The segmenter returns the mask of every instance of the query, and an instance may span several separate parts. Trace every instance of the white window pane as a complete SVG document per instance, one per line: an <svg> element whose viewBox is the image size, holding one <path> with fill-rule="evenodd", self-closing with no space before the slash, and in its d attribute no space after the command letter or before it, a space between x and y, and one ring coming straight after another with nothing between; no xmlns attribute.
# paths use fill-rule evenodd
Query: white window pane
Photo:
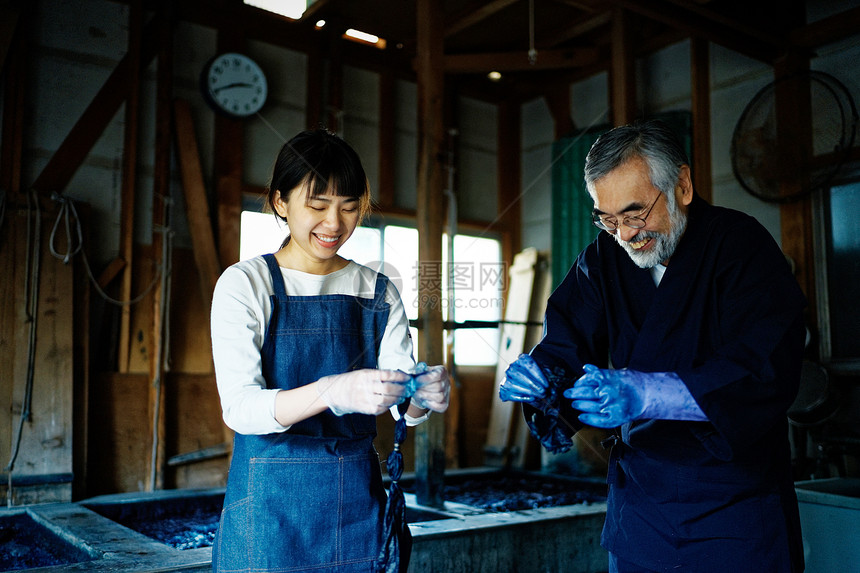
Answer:
<svg viewBox="0 0 860 573"><path fill-rule="evenodd" d="M454 298L454 319L458 322L469 320L497 321L502 318L502 296L506 274L506 270L501 261L501 246L499 241L494 239L457 234L454 238L454 263L447 267L447 273L453 282ZM457 329L454 333L454 349L455 363L463 365L494 365L498 362L499 328L489 329Z"/></svg>
<svg viewBox="0 0 860 573"><path fill-rule="evenodd" d="M455 363L459 365L492 366L497 364L499 360L499 329L459 329L455 332L454 345Z"/></svg>
<svg viewBox="0 0 860 573"><path fill-rule="evenodd" d="M288 233L287 225L273 214L250 211L242 211L240 222L240 251L239 256L240 260L244 260L268 253L272 253L278 250L286 237Z"/></svg>
<svg viewBox="0 0 860 573"><path fill-rule="evenodd" d="M378 268L377 262L381 260L382 254L381 255L380 230L366 227L357 227L352 235L343 246L339 249L338 254L345 258L373 268Z"/></svg>
<svg viewBox="0 0 860 573"><path fill-rule="evenodd" d="M418 230L394 225L389 225L384 228L383 253L383 259L385 263L385 272L398 288L409 319L413 320L418 318L418 302L417 295L418 277L417 273L418 251Z"/></svg>
<svg viewBox="0 0 860 573"><path fill-rule="evenodd" d="M501 299L505 276L505 271L501 262L501 250L499 240L458 235L454 239L454 249L455 261L448 271L452 274L456 302L455 313L457 320L482 320L495 321L501 318Z"/></svg>

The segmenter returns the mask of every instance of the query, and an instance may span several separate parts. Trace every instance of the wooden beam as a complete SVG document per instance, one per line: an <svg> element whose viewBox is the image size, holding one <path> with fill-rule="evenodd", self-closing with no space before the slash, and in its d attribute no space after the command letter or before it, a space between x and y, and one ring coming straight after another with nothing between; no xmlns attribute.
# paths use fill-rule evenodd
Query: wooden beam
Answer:
<svg viewBox="0 0 860 573"><path fill-rule="evenodd" d="M190 234L192 239L194 258L200 278L201 295L205 308L210 308L215 285L221 272L221 268L215 244L204 181L200 164L198 148L189 102L177 99L174 103L174 119L183 192Z"/></svg>
<svg viewBox="0 0 860 573"><path fill-rule="evenodd" d="M605 11L591 17L586 20L580 21L571 26L567 26L544 38L543 41L547 46L555 46L563 43L568 42L597 29L609 25L612 17L611 11Z"/></svg>
<svg viewBox="0 0 860 573"><path fill-rule="evenodd" d="M442 197L445 183L443 106L444 90L444 75L442 65L443 38L441 16L443 9L442 0L417 0L417 20L418 56L417 60L418 90L418 164L416 225L419 233L418 289L419 293L419 335L418 358L429 364L440 364L444 357L441 287L442 233L443 222ZM444 500L442 495L445 454L444 440L445 432L444 416L434 415L426 422L416 427L415 445L416 493L419 504L441 508Z"/></svg>
<svg viewBox="0 0 860 573"><path fill-rule="evenodd" d="M860 7L855 7L794 30L789 35L789 39L793 44L807 48L813 49L826 44L835 42L856 34L860 28Z"/></svg>
<svg viewBox="0 0 860 573"><path fill-rule="evenodd" d="M613 124L617 126L631 123L636 118L635 65L635 55L632 44L629 21L630 15L622 8L615 7L613 13L611 41L612 45L610 70L609 77L610 85L611 115Z"/></svg>
<svg viewBox="0 0 860 573"><path fill-rule="evenodd" d="M107 80L33 183L31 187L41 193L63 192L68 183L127 97L132 79L150 64L156 53L154 24L150 23L143 29L140 56L135 64L131 62L128 54L119 62Z"/></svg>
<svg viewBox="0 0 860 573"><path fill-rule="evenodd" d="M693 36L701 37L762 62L771 63L788 52L789 47L788 42L762 30L752 30L748 27L736 22L731 22L712 11L691 5L687 2L652 0L608 0L613 4L685 32Z"/></svg>
<svg viewBox="0 0 860 573"><path fill-rule="evenodd" d="M449 74L486 73L493 71L503 72L549 70L575 68L590 65L597 63L600 54L598 48L576 48L560 50L542 50L538 52L536 62L530 63L527 51L493 53L445 55L443 61L444 71Z"/></svg>
<svg viewBox="0 0 860 573"><path fill-rule="evenodd" d="M11 36L8 57L4 54L3 58L4 62L0 67L5 73L2 124L2 140L0 140L0 187L9 193L17 195L21 193L21 179L26 111L27 75L27 41L31 18L26 14L17 27L17 35ZM16 24L20 21L16 18Z"/></svg>
<svg viewBox="0 0 860 573"><path fill-rule="evenodd" d="M378 198L377 205L383 210L393 207L395 202L395 167L396 129L394 112L396 100L395 80L392 74L384 72L380 74L379 93L379 163Z"/></svg>
<svg viewBox="0 0 860 573"><path fill-rule="evenodd" d="M509 6L517 2L519 0L493 0L493 1L481 3L478 7L467 12L456 15L445 25L444 37L450 37L470 27L479 23Z"/></svg>
<svg viewBox="0 0 860 573"><path fill-rule="evenodd" d="M105 290L110 283L117 277L127 263L121 258L115 258L103 269L96 281L100 289Z"/></svg>
<svg viewBox="0 0 860 573"><path fill-rule="evenodd" d="M315 25L318 15L321 14L324 9L335 3L330 0L316 0L306 3L308 4L306 9L301 16L301 20L308 23L308 24Z"/></svg>
<svg viewBox="0 0 860 573"><path fill-rule="evenodd" d="M133 263L137 152L139 106L140 94L140 73L130 73L125 86L126 94L120 220L119 255L126 263L122 271L119 300L131 301ZM130 4L129 17L128 50L126 57L130 71L138 72L141 68L141 50L143 22L143 0L132 0ZM121 308L121 322L119 336L118 372L127 373L129 369L131 314L131 304L124 304Z"/></svg>
<svg viewBox="0 0 860 573"><path fill-rule="evenodd" d="M699 196L708 202L712 201L711 135L710 69L710 55L709 44L706 40L694 37L691 41L691 97L692 119L692 171L694 187Z"/></svg>

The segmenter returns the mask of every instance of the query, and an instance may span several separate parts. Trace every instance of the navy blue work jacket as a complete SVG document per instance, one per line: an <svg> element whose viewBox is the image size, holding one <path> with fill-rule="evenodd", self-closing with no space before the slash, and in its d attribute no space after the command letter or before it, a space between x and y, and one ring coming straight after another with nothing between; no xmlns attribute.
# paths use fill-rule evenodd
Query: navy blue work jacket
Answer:
<svg viewBox="0 0 860 573"><path fill-rule="evenodd" d="M797 502L792 481L786 412L797 394L805 336L802 312L806 302L785 258L768 231L753 218L738 211L712 206L695 195L688 211L688 225L658 288L647 270L638 268L610 234L602 232L582 253L547 303L544 337L531 354L541 366L563 370L568 378L562 383L568 387L581 375L584 364L652 372L677 372L710 422L639 420L616 430L619 440L612 450L608 475L609 495L602 545L622 559L658 571L802 572L803 560ZM548 426L543 414L526 405L525 418L536 435ZM577 414L558 389L560 416L579 426Z"/></svg>

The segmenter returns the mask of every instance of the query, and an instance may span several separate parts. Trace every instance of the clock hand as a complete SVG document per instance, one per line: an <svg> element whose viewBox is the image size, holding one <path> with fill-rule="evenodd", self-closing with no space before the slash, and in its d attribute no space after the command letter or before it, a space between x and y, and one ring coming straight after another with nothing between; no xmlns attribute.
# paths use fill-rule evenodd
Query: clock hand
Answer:
<svg viewBox="0 0 860 573"><path fill-rule="evenodd" d="M216 94L222 90L237 87L253 87L253 84L245 83L233 83L227 85L218 87L213 90L213 93L217 93Z"/></svg>

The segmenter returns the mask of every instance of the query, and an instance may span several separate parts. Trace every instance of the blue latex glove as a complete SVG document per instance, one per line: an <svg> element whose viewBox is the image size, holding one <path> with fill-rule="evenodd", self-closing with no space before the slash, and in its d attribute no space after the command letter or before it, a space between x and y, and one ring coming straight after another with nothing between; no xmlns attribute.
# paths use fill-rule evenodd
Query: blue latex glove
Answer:
<svg viewBox="0 0 860 573"><path fill-rule="evenodd" d="M448 408L450 397L450 380L447 370L441 365L430 367L424 362L419 362L410 372L396 371L408 377L401 383L404 388L404 392L397 404L402 403L411 398L413 403L418 407L442 413Z"/></svg>
<svg viewBox="0 0 860 573"><path fill-rule="evenodd" d="M649 419L707 421L706 417L680 378L673 372L648 373L624 369L620 370L602 369L588 363L584 368L585 374L563 393L565 397L573 400L572 407L583 412L579 418L583 423L600 428L613 428L634 420Z"/></svg>
<svg viewBox="0 0 860 573"><path fill-rule="evenodd" d="M415 388L411 398L413 403L419 407L441 413L448 408L450 397L450 381L448 373L445 367L440 365L429 367L421 361L412 372L412 378L410 382Z"/></svg>
<svg viewBox="0 0 860 573"><path fill-rule="evenodd" d="M418 378L422 374L428 372L429 368L425 362L420 362L409 372L398 371L403 373L410 377L404 382L405 392L401 401L401 402L413 396L420 386Z"/></svg>
<svg viewBox="0 0 860 573"><path fill-rule="evenodd" d="M530 355L523 354L506 369L505 378L500 386L499 395L501 400L525 403L538 410L540 414L524 409L526 422L532 435L551 453L561 453L569 450L573 444L571 436L577 430L561 417L558 408L556 388L569 385L569 379L560 367L551 370L540 366Z"/></svg>
<svg viewBox="0 0 860 573"><path fill-rule="evenodd" d="M502 401L510 401L532 403L540 403L546 400L549 384L545 375L541 368L530 355L522 354L509 366L505 373L505 378L500 386L499 396Z"/></svg>

